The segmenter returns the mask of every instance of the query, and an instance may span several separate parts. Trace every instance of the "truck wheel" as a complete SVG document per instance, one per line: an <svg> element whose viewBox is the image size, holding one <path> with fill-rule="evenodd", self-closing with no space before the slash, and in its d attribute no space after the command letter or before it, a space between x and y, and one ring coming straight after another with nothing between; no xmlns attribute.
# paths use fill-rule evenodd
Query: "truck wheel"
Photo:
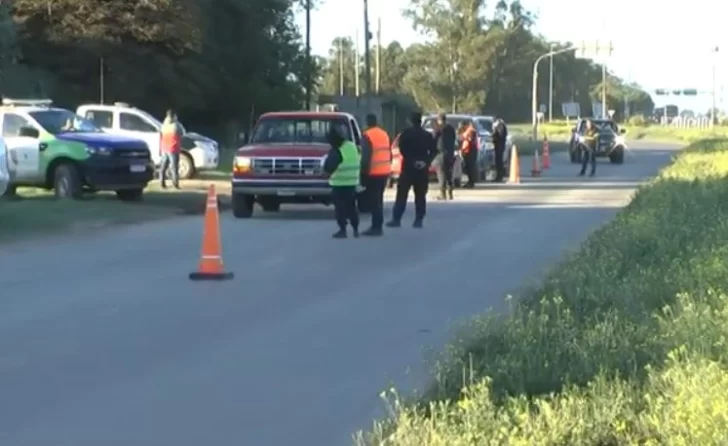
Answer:
<svg viewBox="0 0 728 446"><path fill-rule="evenodd" d="M611 163L616 164L623 164L624 156L624 148L620 147L618 147L609 155L610 161Z"/></svg>
<svg viewBox="0 0 728 446"><path fill-rule="evenodd" d="M116 191L117 198L122 201L141 201L143 197L144 188L139 188L137 189L125 189Z"/></svg>
<svg viewBox="0 0 728 446"><path fill-rule="evenodd" d="M188 153L184 152L180 154L178 169L179 179L189 179L194 177L196 173L193 160ZM167 176L169 179L171 176L169 173Z"/></svg>
<svg viewBox="0 0 728 446"><path fill-rule="evenodd" d="M262 208L265 212L276 212L280 211L280 208L281 204L278 200L274 199L260 199L259 202Z"/></svg>
<svg viewBox="0 0 728 446"><path fill-rule="evenodd" d="M232 194L232 209L234 217L239 219L252 217L253 213L254 200L254 196L245 194Z"/></svg>
<svg viewBox="0 0 728 446"><path fill-rule="evenodd" d="M53 187L54 189L55 197L61 199L69 199L67 198L77 199L81 198L83 191L81 179L76 166L70 163L63 163L55 166Z"/></svg>

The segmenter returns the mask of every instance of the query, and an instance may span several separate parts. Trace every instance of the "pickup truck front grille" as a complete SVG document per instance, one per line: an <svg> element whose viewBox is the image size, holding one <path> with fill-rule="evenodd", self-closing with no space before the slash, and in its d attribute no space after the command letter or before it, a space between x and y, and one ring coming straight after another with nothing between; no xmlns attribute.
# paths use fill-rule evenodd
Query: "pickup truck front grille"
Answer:
<svg viewBox="0 0 728 446"><path fill-rule="evenodd" d="M126 159L150 159L150 153L148 149L117 149L116 147L113 151L114 156Z"/></svg>
<svg viewBox="0 0 728 446"><path fill-rule="evenodd" d="M320 158L253 158L253 169L255 174L266 175L296 175L313 176L322 174L322 168Z"/></svg>

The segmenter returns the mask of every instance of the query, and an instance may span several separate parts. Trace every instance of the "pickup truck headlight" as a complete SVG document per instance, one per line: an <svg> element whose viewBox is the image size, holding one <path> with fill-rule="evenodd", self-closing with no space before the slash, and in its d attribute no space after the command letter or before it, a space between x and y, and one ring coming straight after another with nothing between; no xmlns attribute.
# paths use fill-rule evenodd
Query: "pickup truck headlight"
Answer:
<svg viewBox="0 0 728 446"><path fill-rule="evenodd" d="M250 157L240 156L235 156L233 164L233 169L234 173L246 173L250 171L252 167L252 160Z"/></svg>
<svg viewBox="0 0 728 446"><path fill-rule="evenodd" d="M98 147L86 146L85 149L86 153L91 156L92 155L98 155L107 156L112 154L113 152L114 151L110 148L106 147Z"/></svg>

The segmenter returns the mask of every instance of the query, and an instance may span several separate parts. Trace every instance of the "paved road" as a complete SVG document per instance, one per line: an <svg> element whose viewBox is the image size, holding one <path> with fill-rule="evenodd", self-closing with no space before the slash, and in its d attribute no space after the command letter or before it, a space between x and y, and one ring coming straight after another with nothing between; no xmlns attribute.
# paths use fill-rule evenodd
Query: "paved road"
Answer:
<svg viewBox="0 0 728 446"><path fill-rule="evenodd" d="M225 215L222 224L226 263L238 276L229 283L190 283L185 276L196 265L201 219L195 218L130 227L61 242L25 243L3 247L0 257L0 444L4 446L202 446L336 446L349 444L351 431L365 427L382 412L378 392L393 382L406 391L424 385L423 347L439 347L448 339L450 323L489 306L500 307L505 294L521 286L616 212L628 199L635 185L669 159L670 150L635 149L623 167L601 163L598 178L581 180L561 153L545 177L515 187L491 186L459 194L456 202L432 204L423 231L406 226L377 240L331 240L331 211L317 208L239 221Z"/></svg>

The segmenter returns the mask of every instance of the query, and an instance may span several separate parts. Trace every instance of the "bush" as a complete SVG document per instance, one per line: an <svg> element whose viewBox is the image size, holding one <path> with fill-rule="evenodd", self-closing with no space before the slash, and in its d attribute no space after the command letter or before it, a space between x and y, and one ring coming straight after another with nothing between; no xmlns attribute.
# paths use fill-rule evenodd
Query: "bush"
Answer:
<svg viewBox="0 0 728 446"><path fill-rule="evenodd" d="M647 120L644 116L640 115L636 115L629 118L627 122L629 126L640 127L644 127L648 125L649 124Z"/></svg>
<svg viewBox="0 0 728 446"><path fill-rule="evenodd" d="M507 316L486 314L471 321L446 351L436 371L437 385L416 405L403 404L394 398L391 421L360 437L357 443L411 446L440 445L681 444L716 445L728 438L728 371L728 221L728 140L698 141L678 156L654 181L640 189L631 203L610 223L590 236L578 251L547 277L541 288L524 297Z"/></svg>

